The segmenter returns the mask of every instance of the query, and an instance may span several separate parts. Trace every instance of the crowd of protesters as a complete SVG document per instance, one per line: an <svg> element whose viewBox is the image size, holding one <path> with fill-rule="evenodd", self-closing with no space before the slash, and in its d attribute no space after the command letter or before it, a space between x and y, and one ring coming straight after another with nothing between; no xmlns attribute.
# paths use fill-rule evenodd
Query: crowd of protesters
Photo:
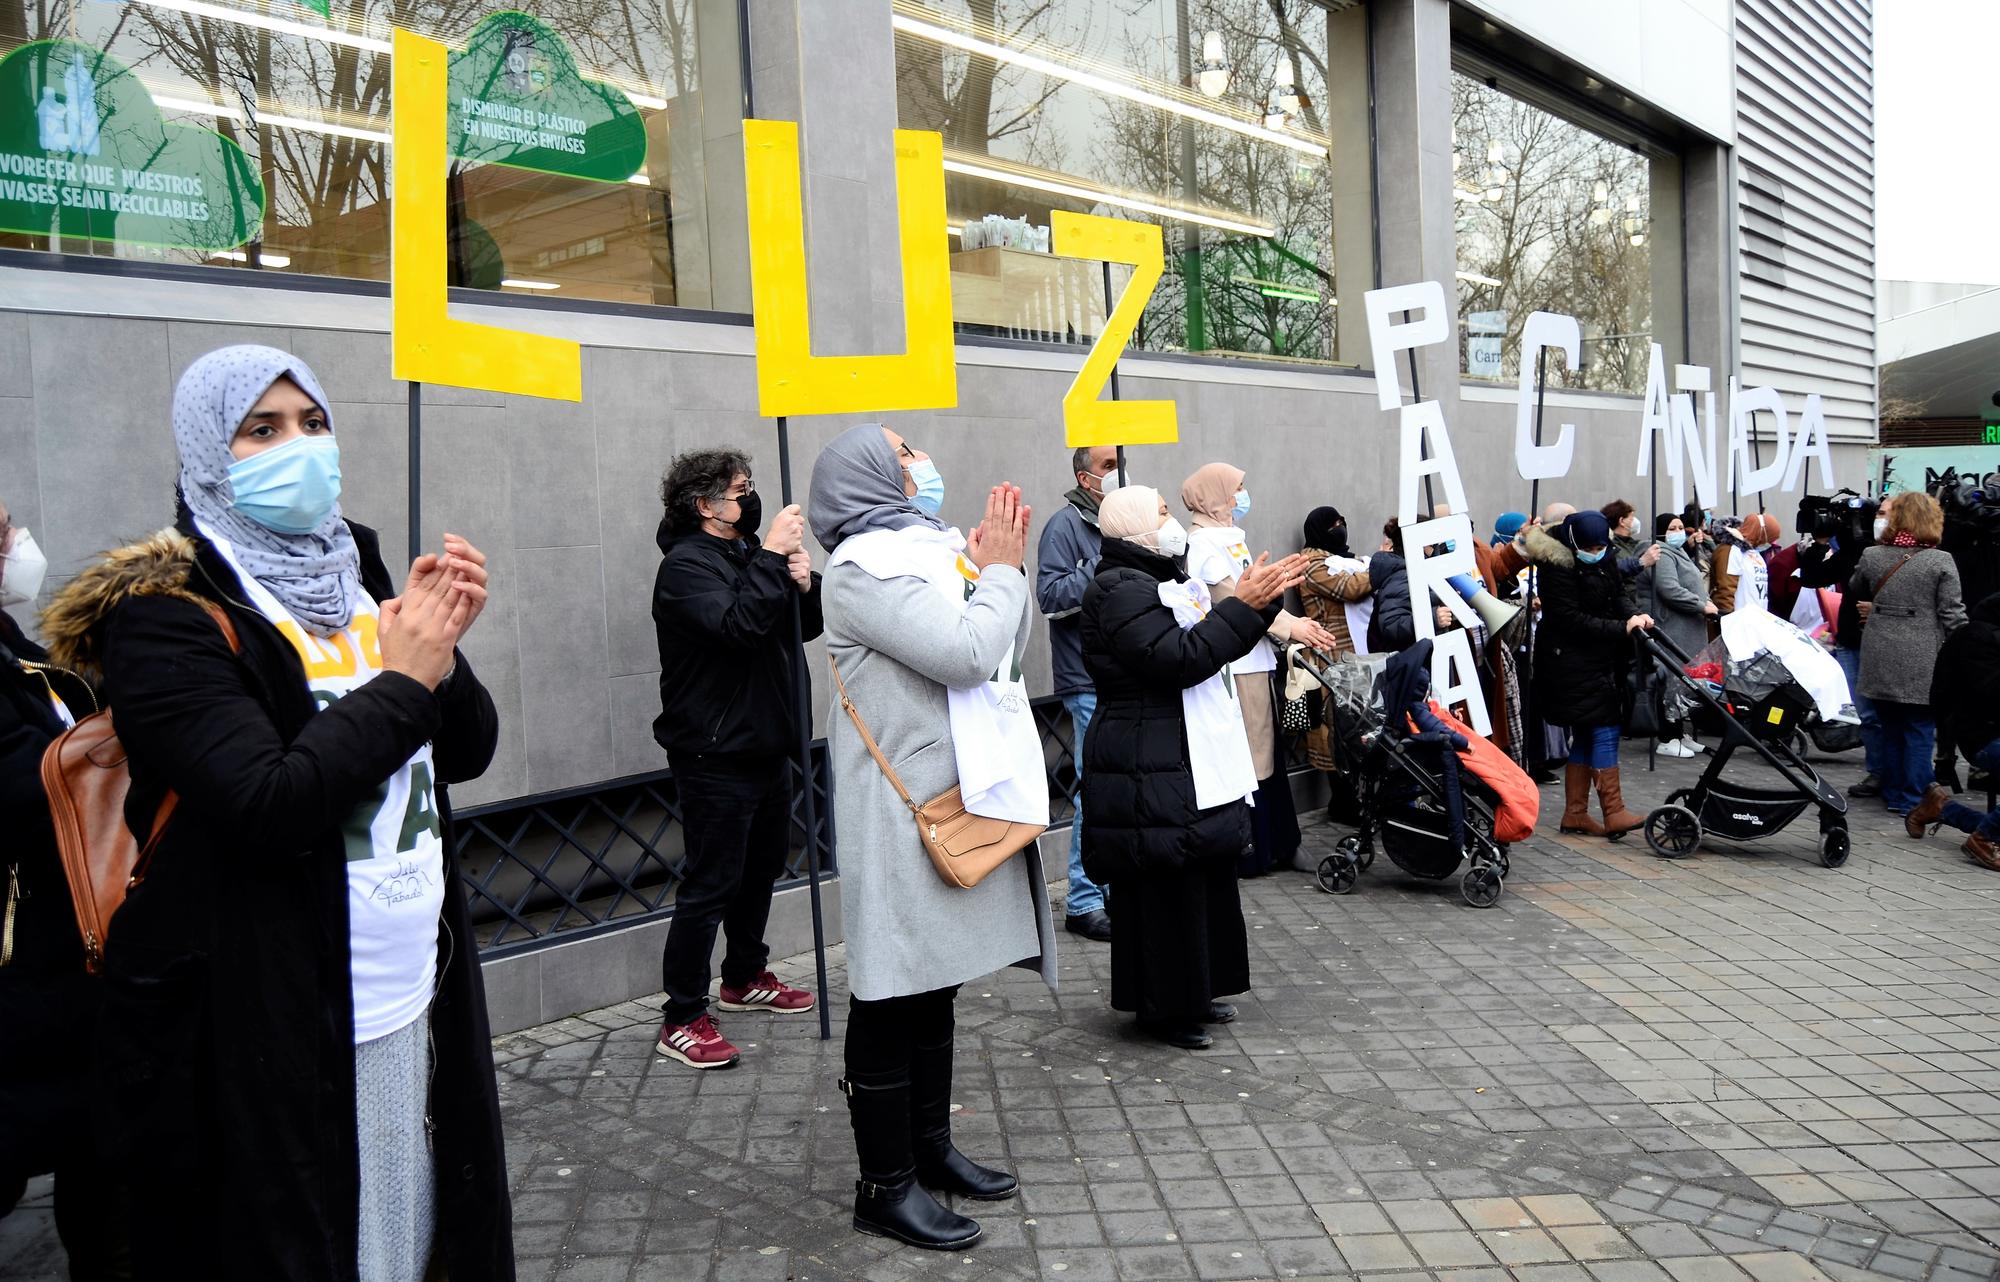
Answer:
<svg viewBox="0 0 2000 1282"><path fill-rule="evenodd" d="M37 1174L56 1174L56 1221L77 1278L176 1278L196 1258L215 1276L396 1281L512 1277L508 1189L485 1008L466 903L451 862L449 786L484 772L499 739L495 705L457 646L489 601L485 555L454 533L393 579L374 532L344 514L332 403L310 368L277 349L239 345L202 356L181 377L169 415L178 465L175 525L86 566L51 597L35 538L0 506L0 815L12 840L0 975L0 1210ZM1411 648L1419 635L1402 524L1358 538L1332 503L1303 512L1297 551L1252 549L1245 470L1213 461L1167 493L1133 482L1109 447L1074 451L1071 488L1037 537L1027 495L989 477L980 524L965 532L943 519L947 479L919 444L867 423L838 436L815 460L806 502L766 515L748 454L712 447L679 456L664 475L653 613L662 667L655 734L679 788L685 860L662 958L661 1060L704 1071L740 1063L716 1012L806 1013L816 1000L772 973L765 925L790 844L791 758L813 695L803 645L823 636L838 715L827 721L849 986L843 1079L857 1150L854 1228L924 1248L962 1250L981 1232L951 1201L1011 1198L1018 1181L957 1151L950 1122L956 996L962 983L1011 965L1056 982L1056 912L1036 843L967 884L940 876L938 824L919 803L955 796L963 817L1037 829L1048 821L1051 776L1021 672L1035 612L1047 617L1056 688L1071 718L1065 930L1110 950L1110 1005L1167 1045L1200 1050L1254 981L1237 882L1292 866L1302 841L1286 767L1290 730L1333 784L1330 817L1348 819L1354 802L1323 714L1287 728L1289 656L1300 647L1333 662ZM1477 622L1430 601L1433 629L1467 628L1494 745L1562 792L1561 832L1616 837L1643 822L1622 799L1621 740L1641 732L1667 757L1705 752L1695 720L1640 716L1649 677L1634 635L1650 628L1692 656L1737 614L1775 612L1824 637L1849 680L1869 772L1850 795L1880 798L1916 838L1950 825L1976 862L2000 870L2000 819L1959 802L1955 763L2000 768L2000 596L1965 608L1936 500L1914 492L1883 502L1869 538L1788 539L1770 514L1640 513L1625 499L1500 514L1475 548L1468 589L1500 605ZM113 707L132 787L123 811L148 860L103 939L78 927L39 766L50 743L100 708ZM1517 610L1533 627L1487 626Z"/></svg>

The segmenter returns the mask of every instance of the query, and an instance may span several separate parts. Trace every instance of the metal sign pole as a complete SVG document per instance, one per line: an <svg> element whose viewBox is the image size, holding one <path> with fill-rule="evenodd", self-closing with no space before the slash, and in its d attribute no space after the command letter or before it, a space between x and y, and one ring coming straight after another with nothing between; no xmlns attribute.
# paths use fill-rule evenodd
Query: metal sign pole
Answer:
<svg viewBox="0 0 2000 1282"><path fill-rule="evenodd" d="M795 709L802 787L802 807L806 834L809 892L817 984L817 1002L821 1041L830 1040L831 1031L821 889L820 830L817 802L817 777L811 753L812 721L811 687L805 657L801 606L798 593L792 592L789 611L794 660ZM793 501L788 418L781 416L776 419L779 445L782 500L787 508Z"/></svg>
<svg viewBox="0 0 2000 1282"><path fill-rule="evenodd" d="M409 559L412 565L421 553L422 538L421 486L421 383L412 380L407 386L408 421L407 427L407 539Z"/></svg>

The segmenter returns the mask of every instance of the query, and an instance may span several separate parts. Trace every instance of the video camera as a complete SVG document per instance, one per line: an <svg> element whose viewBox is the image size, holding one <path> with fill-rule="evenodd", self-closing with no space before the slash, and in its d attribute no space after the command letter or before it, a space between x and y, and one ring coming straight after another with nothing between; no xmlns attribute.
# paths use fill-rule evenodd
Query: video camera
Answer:
<svg viewBox="0 0 2000 1282"><path fill-rule="evenodd" d="M1989 473L1983 476L1962 476L1952 467L1928 483L1927 490L1940 504L1944 515L1943 549L1952 555L1958 567L1964 599L1969 605L2000 589L2000 473Z"/></svg>
<svg viewBox="0 0 2000 1282"><path fill-rule="evenodd" d="M1794 532L1800 535L1810 535L1816 542L1825 543L1835 539L1864 546L1874 541L1873 524L1879 505L1849 489L1843 488L1830 496L1805 495L1798 503Z"/></svg>

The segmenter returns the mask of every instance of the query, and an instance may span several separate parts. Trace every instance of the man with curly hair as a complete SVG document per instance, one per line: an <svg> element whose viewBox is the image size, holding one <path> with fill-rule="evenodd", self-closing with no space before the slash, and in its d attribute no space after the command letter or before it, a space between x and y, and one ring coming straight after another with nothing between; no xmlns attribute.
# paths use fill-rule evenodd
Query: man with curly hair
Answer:
<svg viewBox="0 0 2000 1282"><path fill-rule="evenodd" d="M661 660L661 713L654 723L655 738L667 752L679 794L686 858L662 960L663 1018L657 1053L696 1069L732 1068L741 1055L719 1032L708 1009L711 959L718 927L727 939L716 1006L721 1010L796 1013L813 1009L814 997L773 977L764 936L773 888L789 847L791 756L798 740L797 657L790 614L796 599L808 641L823 630L819 582L803 544L804 522L798 504L782 508L759 540L762 512L748 455L733 449L702 449L675 458L662 481L663 518L656 538L663 555L652 608Z"/></svg>

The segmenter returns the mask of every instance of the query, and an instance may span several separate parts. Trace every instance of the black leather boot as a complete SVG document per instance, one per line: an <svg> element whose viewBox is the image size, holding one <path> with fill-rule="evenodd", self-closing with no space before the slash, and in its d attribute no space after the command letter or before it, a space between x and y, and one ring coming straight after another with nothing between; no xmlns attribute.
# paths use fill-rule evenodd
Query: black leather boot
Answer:
<svg viewBox="0 0 2000 1282"><path fill-rule="evenodd" d="M957 1151L951 1140L950 1101L954 1048L949 1038L939 1046L913 1046L910 1095L912 1147L918 1179L924 1186L976 1200L993 1201L1012 1198L1019 1189L1015 1176L976 1164Z"/></svg>
<svg viewBox="0 0 2000 1282"><path fill-rule="evenodd" d="M856 1184L853 1227L860 1232L887 1237L928 1250L960 1250L977 1242L983 1232L979 1224L942 1206L916 1180L911 1144L910 1113L911 1082L907 1074L900 1072L841 1080L841 1090L847 1095L861 1175Z"/></svg>

